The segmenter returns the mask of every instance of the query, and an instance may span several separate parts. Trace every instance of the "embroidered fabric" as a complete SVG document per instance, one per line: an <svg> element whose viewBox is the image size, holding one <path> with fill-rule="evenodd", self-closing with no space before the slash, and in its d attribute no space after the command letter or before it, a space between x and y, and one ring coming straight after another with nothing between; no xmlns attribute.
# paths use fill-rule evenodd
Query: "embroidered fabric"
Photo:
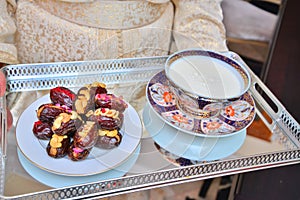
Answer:
<svg viewBox="0 0 300 200"><path fill-rule="evenodd" d="M161 17L152 23L142 27L124 30L114 29L103 29L86 26L84 26L64 20L47 12L36 3L28 0L19 0L16 16L18 31L16 41L19 57L22 63L43 62L71 61L82 60L88 60L114 58L165 55L168 53L169 45L171 38L170 31L172 27L173 13L173 5L169 3Z"/></svg>
<svg viewBox="0 0 300 200"><path fill-rule="evenodd" d="M171 33L174 37L176 46L175 50L193 47L199 47L219 51L227 50L225 39L225 31L222 21L222 13L220 5L221 0L215 0L211 1L205 0L174 0L176 11L175 18L172 2L165 0L131 1L112 1L94 0L90 2L78 3L55 0L39 0L35 1L25 0L20 0L18 3L18 8L16 12L16 22L18 30L15 43L17 47L20 63L47 62L83 60L129 57L165 55L170 53ZM101 6L101 14L98 15L94 12L100 7L94 6L95 10L86 6L91 4ZM1 51L16 53L2 48ZM104 18L99 21L97 17L102 17ZM146 18L144 11L149 14ZM94 14L97 16L92 20ZM115 18L108 16L119 16ZM123 14L115 14L119 12ZM104 27L99 28L100 25Z"/></svg>
<svg viewBox="0 0 300 200"><path fill-rule="evenodd" d="M137 0L129 1L108 1L98 0L82 2L81 3L68 1L68 2L63 1L47 0L36 0L36 4L48 12L62 19L78 24L91 27L105 29L130 29L139 27L147 25L154 22L156 20L162 15L168 5L168 0L164 3L153 3L146 1Z"/></svg>
<svg viewBox="0 0 300 200"><path fill-rule="evenodd" d="M7 2L4 0L0 0L0 51L0 63L14 64L18 63L16 47L12 44L13 42L13 34L15 33L16 29L13 19L9 13L9 8Z"/></svg>
<svg viewBox="0 0 300 200"><path fill-rule="evenodd" d="M107 12L106 19L97 24L97 20L89 24L92 15L88 16L83 16L84 12L80 15L81 8L76 7L77 11L73 15L67 6L51 7L51 5L57 5L58 0L19 0L15 17L17 28L17 32L15 35L15 43L17 51L11 53L18 56L20 63L28 63L51 62L102 59L133 57L158 56L165 55L184 48L198 47L218 51L223 51L227 49L225 41L225 30L222 24L222 12L220 6L220 0L176 0L172 1L160 0L149 0L148 2L124 1L117 1L117 3L123 2L126 7L126 11L116 18L110 18L108 14L118 15L118 10L111 10L112 13ZM24 104L13 104L15 102L28 97L20 96L16 95L10 95L9 102L13 105L11 110L14 116L19 116L18 112L23 109ZM0 45L0 56L5 55L8 51ZM103 8L111 8L111 1L101 0L101 3L109 3ZM150 13L150 17L145 20L143 11ZM34 93L28 95L32 97L39 94ZM113 22L111 26L107 25L107 22ZM62 17L64 8L67 12ZM170 45L173 39L175 40L174 45ZM92 3L97 3L99 0L93 0ZM62 2L66 5L71 2ZM98 27L104 23L104 27ZM1 18L4 13L0 12ZM50 2L47 6L45 2ZM0 22L0 27L4 24ZM10 36L15 33L10 32ZM10 45L15 44L11 41ZM0 0L2 3L6 0Z"/></svg>
<svg viewBox="0 0 300 200"><path fill-rule="evenodd" d="M183 49L195 47L200 47L206 49L218 51L227 51L228 49L226 45L226 37L225 28L222 22L223 18L223 15L221 7L221 0L214 0L210 1L202 0L185 0L187 1L174 0L176 6L176 10L174 22L174 36L176 45L178 49Z"/></svg>

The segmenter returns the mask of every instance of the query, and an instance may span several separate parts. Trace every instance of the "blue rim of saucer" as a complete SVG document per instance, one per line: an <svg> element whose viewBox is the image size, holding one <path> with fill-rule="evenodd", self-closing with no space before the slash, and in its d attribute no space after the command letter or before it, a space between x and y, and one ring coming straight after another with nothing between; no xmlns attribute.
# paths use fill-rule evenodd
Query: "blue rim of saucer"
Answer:
<svg viewBox="0 0 300 200"><path fill-rule="evenodd" d="M234 109L236 113L240 113L241 118L236 118L226 115L227 111L223 109L220 114L214 117L206 119L198 119L186 114L180 110L177 104L175 95L171 92L167 82L168 81L164 70L159 72L152 77L148 83L146 89L146 98L150 105L150 106L161 119L173 127L179 130L193 135L205 137L224 137L231 136L237 133L241 130L247 128L253 121L255 117L255 104L254 100L248 91L235 101L228 102L228 106L234 105L242 110L238 111ZM165 97L165 96L167 96L167 101ZM242 107L246 105L246 108Z"/></svg>
<svg viewBox="0 0 300 200"><path fill-rule="evenodd" d="M153 141L165 150L172 154L173 159L175 156L187 159L196 162L208 161L212 161L222 159L227 157L233 154L240 149L244 142L246 138L247 132L245 128L238 133L228 137L216 137L212 138L204 137L200 137L188 134L184 132L179 131L173 127L169 125L159 118L150 107L151 106L147 103L143 111L143 119L144 125L150 136L152 137Z"/></svg>

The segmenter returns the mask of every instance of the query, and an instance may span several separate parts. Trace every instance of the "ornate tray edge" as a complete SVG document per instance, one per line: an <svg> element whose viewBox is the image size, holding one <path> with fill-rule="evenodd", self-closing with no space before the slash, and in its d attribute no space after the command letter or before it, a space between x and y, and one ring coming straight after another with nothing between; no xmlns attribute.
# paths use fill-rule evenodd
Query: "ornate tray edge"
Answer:
<svg viewBox="0 0 300 200"><path fill-rule="evenodd" d="M292 150L290 151L283 151L245 157L238 159L233 159L222 161L218 161L195 165L182 167L182 168L159 171L146 174L136 175L92 183L88 184L65 188L55 189L37 193L26 194L13 197L17 199L21 198L24 199L66 199L73 198L71 199L82 198L102 198L118 194L121 194L164 186L178 184L221 176L234 174L252 171L300 163L299 156L300 158L300 150Z"/></svg>
<svg viewBox="0 0 300 200"><path fill-rule="evenodd" d="M152 173L124 177L116 179L101 181L89 184L34 193L11 197L0 196L3 198L16 199L21 197L25 199L44 198L48 199L86 197L102 197L109 196L114 194L153 188L164 185L177 184L191 181L229 174L239 173L261 169L299 163L300 161L300 149L295 150L290 150L257 155L236 159L206 163L169 170L160 171ZM261 101L261 105L268 113L273 120L271 124L266 124L271 131L276 127L280 127L292 140L299 148L299 136L300 128L298 124L277 99L259 79L254 74L250 69L253 80L253 86L250 90L256 98ZM102 62L120 63L141 63L141 67L134 71L141 79L146 81L148 77L140 77L140 74L145 73L145 65L149 64L151 67L146 70L149 76L161 70L166 57L154 57L152 58L128 59L113 60L114 62L108 61ZM274 111L254 88L257 83L268 95L278 107L278 112ZM27 76L17 77L7 77L8 85L13 83L17 80L25 81L31 76L33 82L41 80L35 76L25 74ZM2 123L6 124L5 117L5 98L1 98L0 111ZM238 55L233 52L227 52L231 57L247 66ZM2 151L1 181L4 174L5 156L5 152ZM15 92L20 91L9 86L7 92ZM2 150L6 148L5 136L2 140ZM134 81L129 79L118 79L111 82L118 81ZM124 74L130 72L127 68L123 70ZM36 67L41 64L29 65ZM35 86L28 90L37 89ZM71 77L66 73L66 78ZM5 185L1 183L1 189ZM103 61L90 61L93 62L101 62ZM49 73L46 77L51 77ZM11 68L16 66L7 66ZM88 75L84 73L82 76ZM2 134L7 134L2 131Z"/></svg>

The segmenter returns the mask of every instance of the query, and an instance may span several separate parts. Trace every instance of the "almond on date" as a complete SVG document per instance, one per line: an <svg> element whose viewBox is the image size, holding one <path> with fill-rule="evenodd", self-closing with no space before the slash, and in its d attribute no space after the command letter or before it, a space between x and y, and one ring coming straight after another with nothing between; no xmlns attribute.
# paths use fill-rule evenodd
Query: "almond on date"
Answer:
<svg viewBox="0 0 300 200"><path fill-rule="evenodd" d="M63 136L61 136L54 134L53 133L52 137L49 142L47 146L46 150L49 156L53 157L54 158L61 158L67 155L70 144L70 137L65 135Z"/></svg>
<svg viewBox="0 0 300 200"><path fill-rule="evenodd" d="M73 139L74 141L74 145L82 149L88 149L93 147L97 141L98 132L97 132L98 130L96 122L92 121L87 121L86 123L82 125L74 135Z"/></svg>
<svg viewBox="0 0 300 200"><path fill-rule="evenodd" d="M110 130L112 131L106 130L99 130L98 133L98 140L96 144L95 145L96 147L106 149L111 149L116 147L119 146L122 140L122 136L119 131L120 130L114 129L116 130Z"/></svg>
<svg viewBox="0 0 300 200"><path fill-rule="evenodd" d="M80 116L74 111L70 112L72 113L62 113L57 116L54 121L52 126L52 130L55 134L60 135L73 135L82 124L82 121Z"/></svg>

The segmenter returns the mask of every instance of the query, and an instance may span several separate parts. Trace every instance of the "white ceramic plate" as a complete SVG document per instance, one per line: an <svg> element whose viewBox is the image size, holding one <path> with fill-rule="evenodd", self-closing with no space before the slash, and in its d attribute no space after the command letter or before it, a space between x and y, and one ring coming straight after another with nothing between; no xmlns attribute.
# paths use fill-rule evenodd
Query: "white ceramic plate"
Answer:
<svg viewBox="0 0 300 200"><path fill-rule="evenodd" d="M18 157L20 162L23 167L27 172L29 174L35 179L40 182L46 185L54 188L58 188L77 185L82 184L88 183L115 178L121 177L127 173L132 167L135 163L138 157L140 150L140 144L133 153L129 156L127 160L117 167L111 170L99 174L88 176L81 177L75 176L64 176L56 174L50 173L37 167L28 160L26 158L18 149Z"/></svg>
<svg viewBox="0 0 300 200"><path fill-rule="evenodd" d="M124 111L124 121L121 133L124 135L122 141L118 147L110 150L105 150L98 148L93 148L89 156L84 161L72 161L67 157L56 159L49 156L46 151L46 147L48 143L48 140L40 140L35 137L32 131L33 124L37 120L36 111L40 105L51 102L49 96L46 95L32 103L21 115L16 126L16 134L17 144L20 150L28 160L38 167L49 172L67 176L84 176L98 174L112 169L116 167L126 160L135 150L140 143L140 141L142 134L142 128L141 121L138 114L132 106L128 104L128 108Z"/></svg>
<svg viewBox="0 0 300 200"><path fill-rule="evenodd" d="M244 129L235 134L231 136L225 137L212 137L214 138L207 137L195 136L179 130L169 125L160 118L157 115L150 107L148 103L144 108L143 115L143 119L145 127L156 143L166 150L180 157L192 160L199 161L211 161L221 159L231 155L235 152L241 147L245 140L246 136L246 129Z"/></svg>

